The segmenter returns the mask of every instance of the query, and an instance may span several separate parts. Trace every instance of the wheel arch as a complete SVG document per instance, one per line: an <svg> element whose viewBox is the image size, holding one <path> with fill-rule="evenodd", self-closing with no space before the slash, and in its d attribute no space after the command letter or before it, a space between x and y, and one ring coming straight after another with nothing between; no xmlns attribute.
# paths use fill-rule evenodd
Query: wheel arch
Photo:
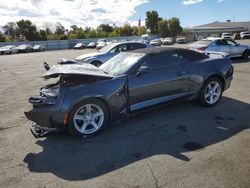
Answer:
<svg viewBox="0 0 250 188"><path fill-rule="evenodd" d="M107 101L107 99L106 101L103 97L99 96L96 96L92 97L87 97L79 100L71 106L69 110L68 109L68 114L69 114L73 111L71 110L75 108L74 107L80 103L81 103L87 100L98 100L105 104L106 108L107 107L109 114L110 121L112 121L112 110L111 110L109 105Z"/></svg>
<svg viewBox="0 0 250 188"><path fill-rule="evenodd" d="M242 57L244 53L247 52L249 56L250 54L250 49L244 49L242 52Z"/></svg>
<svg viewBox="0 0 250 188"><path fill-rule="evenodd" d="M208 80L212 78L216 78L220 80L222 82L223 86L223 90L224 92L225 84L225 80L223 76L219 74L213 74L208 77L207 78L203 84L207 82Z"/></svg>

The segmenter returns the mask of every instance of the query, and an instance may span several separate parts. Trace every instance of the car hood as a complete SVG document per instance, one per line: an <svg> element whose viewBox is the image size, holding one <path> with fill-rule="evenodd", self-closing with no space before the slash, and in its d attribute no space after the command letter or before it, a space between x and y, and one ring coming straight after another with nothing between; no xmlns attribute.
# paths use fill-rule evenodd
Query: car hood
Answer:
<svg viewBox="0 0 250 188"><path fill-rule="evenodd" d="M83 60L87 58L93 57L101 55L103 55L103 53L97 52L93 53L92 53L81 55L75 58L75 60L79 60L77 61Z"/></svg>
<svg viewBox="0 0 250 188"><path fill-rule="evenodd" d="M84 75L102 77L109 78L113 78L113 76L105 73L100 69L94 66L95 65L87 64L78 65L76 64L72 64L68 65L53 65L42 77L46 79L58 77L60 75Z"/></svg>

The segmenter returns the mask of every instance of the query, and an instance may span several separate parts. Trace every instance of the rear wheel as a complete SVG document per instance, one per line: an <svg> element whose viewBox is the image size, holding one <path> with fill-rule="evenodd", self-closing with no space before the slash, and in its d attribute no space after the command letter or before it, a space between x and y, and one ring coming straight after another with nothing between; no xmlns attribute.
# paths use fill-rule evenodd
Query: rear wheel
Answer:
<svg viewBox="0 0 250 188"><path fill-rule="evenodd" d="M96 135L98 133L109 123L109 113L108 109L105 104L101 101L97 99L90 99L82 102L76 105L72 110L69 117L69 129L72 134L80 137L84 138Z"/></svg>
<svg viewBox="0 0 250 188"><path fill-rule="evenodd" d="M219 78L213 77L206 81L201 90L199 99L201 104L205 106L213 106L217 104L221 98L223 91L223 85Z"/></svg>

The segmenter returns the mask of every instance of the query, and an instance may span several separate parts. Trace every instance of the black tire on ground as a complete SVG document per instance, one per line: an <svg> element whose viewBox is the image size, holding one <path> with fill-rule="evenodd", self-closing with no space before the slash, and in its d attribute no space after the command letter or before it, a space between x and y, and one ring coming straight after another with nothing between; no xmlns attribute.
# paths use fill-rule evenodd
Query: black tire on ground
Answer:
<svg viewBox="0 0 250 188"><path fill-rule="evenodd" d="M91 137L97 134L103 130L110 122L110 114L108 108L105 103L98 99L88 99L81 102L74 106L69 115L68 124L70 133L75 136L82 138L86 138ZM91 104L99 106L102 110L104 115L104 119L102 124L101 125L96 131L91 133L85 134L79 131L74 124L74 117L77 111L86 104Z"/></svg>
<svg viewBox="0 0 250 188"><path fill-rule="evenodd" d="M91 62L91 64L97 66L95 67L99 67L102 63L99 61L95 61Z"/></svg>
<svg viewBox="0 0 250 188"><path fill-rule="evenodd" d="M221 99L222 94L224 90L224 87L222 82L219 78L215 77L212 77L210 78L204 83L202 88L200 92L199 99L199 103L204 106L209 107L216 105ZM212 83L218 83L221 91L219 96L217 100L213 103L209 103L206 99L205 95L209 84L211 84Z"/></svg>
<svg viewBox="0 0 250 188"><path fill-rule="evenodd" d="M245 50L242 55L242 58L247 59L248 59L248 58L250 55L250 50Z"/></svg>

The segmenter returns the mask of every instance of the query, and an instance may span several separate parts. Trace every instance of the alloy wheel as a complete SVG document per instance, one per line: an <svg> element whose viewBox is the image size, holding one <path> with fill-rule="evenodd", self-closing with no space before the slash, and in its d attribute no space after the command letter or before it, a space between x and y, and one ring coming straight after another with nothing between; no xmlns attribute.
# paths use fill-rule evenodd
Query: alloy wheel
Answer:
<svg viewBox="0 0 250 188"><path fill-rule="evenodd" d="M204 97L207 103L211 105L216 103L220 98L222 90L221 91L221 86L218 82L214 81L213 81L209 83L206 88L204 93Z"/></svg>
<svg viewBox="0 0 250 188"><path fill-rule="evenodd" d="M74 116L73 121L75 127L80 133L87 134L91 134L97 131L102 125L104 121L104 113L101 107L95 104L86 104L82 106L76 111L76 112Z"/></svg>

